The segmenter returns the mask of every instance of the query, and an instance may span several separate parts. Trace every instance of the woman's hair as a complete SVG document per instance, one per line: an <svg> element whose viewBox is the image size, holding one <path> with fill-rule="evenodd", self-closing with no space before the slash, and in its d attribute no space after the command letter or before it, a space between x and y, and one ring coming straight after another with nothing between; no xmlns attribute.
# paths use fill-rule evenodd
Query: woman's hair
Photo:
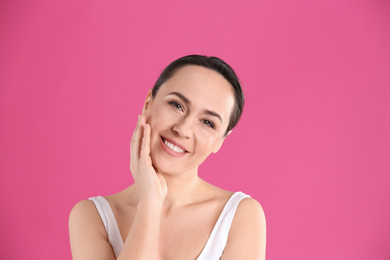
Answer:
<svg viewBox="0 0 390 260"><path fill-rule="evenodd" d="M235 96L235 103L230 119L227 129L224 135L226 136L230 130L234 128L238 122L241 116L243 110L245 98L238 78L236 74L232 68L225 62L217 57L200 55L189 55L180 58L170 63L163 71L157 80L153 88L152 93L152 98L154 98L162 85L173 76L176 71L181 68L187 65L195 65L199 66L215 71L221 75L230 83L234 90Z"/></svg>

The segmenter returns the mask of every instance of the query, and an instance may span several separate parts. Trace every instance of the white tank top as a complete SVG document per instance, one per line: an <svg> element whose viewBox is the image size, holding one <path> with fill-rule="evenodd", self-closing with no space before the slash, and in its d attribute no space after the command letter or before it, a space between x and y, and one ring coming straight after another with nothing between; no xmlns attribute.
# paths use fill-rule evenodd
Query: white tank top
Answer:
<svg viewBox="0 0 390 260"><path fill-rule="evenodd" d="M205 260L220 259L226 245L230 228L238 205L242 199L251 197L241 192L235 192L226 203L218 219L206 244L197 260ZM105 198L99 196L90 198L94 203L99 213L105 227L108 236L108 240L114 251L116 257L117 259L123 246L123 242L121 236L117 223L111 208L108 202Z"/></svg>

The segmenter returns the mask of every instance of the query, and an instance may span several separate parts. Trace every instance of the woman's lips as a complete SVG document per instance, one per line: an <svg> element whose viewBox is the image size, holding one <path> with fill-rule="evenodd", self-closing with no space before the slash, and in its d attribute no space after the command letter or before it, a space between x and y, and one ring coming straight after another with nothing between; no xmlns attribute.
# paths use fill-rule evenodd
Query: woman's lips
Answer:
<svg viewBox="0 0 390 260"><path fill-rule="evenodd" d="M185 150L184 147L183 147L173 140L162 137L161 136L160 142L162 147L164 151L171 155L176 156L181 156L185 155L188 151Z"/></svg>

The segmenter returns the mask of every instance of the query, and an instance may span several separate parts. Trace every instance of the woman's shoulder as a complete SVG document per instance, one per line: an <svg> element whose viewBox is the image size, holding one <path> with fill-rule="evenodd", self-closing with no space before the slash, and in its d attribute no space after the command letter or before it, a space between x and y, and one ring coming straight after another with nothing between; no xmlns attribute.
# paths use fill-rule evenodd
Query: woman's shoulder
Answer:
<svg viewBox="0 0 390 260"><path fill-rule="evenodd" d="M106 236L105 228L102 224L101 216L100 216L98 208L100 204L101 209L107 201L109 206L110 204L110 208L116 208L121 202L121 198L124 191L119 192L111 195L105 196L92 196L88 199L81 200L74 205L70 213L69 218L69 228L72 228L74 226L83 226L91 228Z"/></svg>
<svg viewBox="0 0 390 260"><path fill-rule="evenodd" d="M85 259L86 254L91 257L88 259L115 259L114 253L111 246L108 241L108 236L98 210L95 205L94 201L88 199L77 202L72 209L69 216L69 229L70 243L73 259Z"/></svg>
<svg viewBox="0 0 390 260"><path fill-rule="evenodd" d="M207 183L209 191L210 191L209 196L215 200L223 201L227 202L230 199L236 194L235 198L239 202L236 210L234 219L233 224L239 225L243 221L249 221L254 222L265 227L265 216L263 208L259 202L248 194L238 191L239 192L234 192L222 189Z"/></svg>
<svg viewBox="0 0 390 260"><path fill-rule="evenodd" d="M92 227L90 226L96 227L98 231L102 231L99 233L104 234L103 230L104 229L100 230L101 224L101 220L98 212L93 201L89 200L90 199L86 199L78 202L74 205L70 213L69 218L69 229L72 230L76 230L80 227Z"/></svg>
<svg viewBox="0 0 390 260"><path fill-rule="evenodd" d="M108 248L107 241L107 235L103 224L99 214L93 202L93 201L87 199L78 202L72 209L69 216L69 228L70 242L74 259L81 259L77 257L83 252L90 251L92 252L94 249L93 245L97 244L101 245L101 248ZM110 250L105 250L108 252Z"/></svg>
<svg viewBox="0 0 390 260"><path fill-rule="evenodd" d="M223 198L228 201L232 199L232 203L236 203L237 204L237 208L235 214L235 219L247 218L245 217L249 215L253 216L257 219L258 219L264 218L264 212L263 208L259 202L254 198L253 199L250 195L240 191L234 192L226 191L225 193L221 193L223 194L221 198ZM236 222L240 222L242 220L240 220Z"/></svg>
<svg viewBox="0 0 390 260"><path fill-rule="evenodd" d="M248 214L261 218L265 217L263 208L259 202L255 199L251 197L245 197L239 204L237 210L238 219L242 214L242 216L246 216Z"/></svg>
<svg viewBox="0 0 390 260"><path fill-rule="evenodd" d="M228 259L236 259L240 256L246 258L245 256L248 255L248 260L250 255L256 255L258 259L265 259L266 231L266 221L263 208L259 202L255 199L247 196L246 198L242 199L238 205L230 228L229 237L224 255L229 255ZM241 239L245 236L245 240Z"/></svg>
<svg viewBox="0 0 390 260"><path fill-rule="evenodd" d="M94 204L90 199L85 199L76 203L73 207L70 213L70 220L74 219L74 218L78 219L81 217L89 217L95 215L98 213Z"/></svg>
<svg viewBox="0 0 390 260"><path fill-rule="evenodd" d="M239 205L240 204L245 204L239 208L244 208L244 212L245 211L249 208L257 208L257 209L261 208L261 206L259 202L255 199L251 198L250 194L247 194L243 192L237 191L231 191L220 188L209 183L203 180L202 180L205 188L203 193L211 200L215 200L224 201L226 202L235 195L240 201Z"/></svg>

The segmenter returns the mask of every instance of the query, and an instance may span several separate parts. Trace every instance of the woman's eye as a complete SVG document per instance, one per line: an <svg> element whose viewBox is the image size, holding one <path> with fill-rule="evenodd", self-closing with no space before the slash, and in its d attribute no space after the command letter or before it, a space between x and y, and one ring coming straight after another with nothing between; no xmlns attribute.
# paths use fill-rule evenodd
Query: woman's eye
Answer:
<svg viewBox="0 0 390 260"><path fill-rule="evenodd" d="M202 120L202 121L204 124L213 128L215 128L213 123L211 121L207 120Z"/></svg>
<svg viewBox="0 0 390 260"><path fill-rule="evenodd" d="M170 102L169 103L169 104L176 108L180 110L183 110L182 106L178 103L173 101L172 101Z"/></svg>

